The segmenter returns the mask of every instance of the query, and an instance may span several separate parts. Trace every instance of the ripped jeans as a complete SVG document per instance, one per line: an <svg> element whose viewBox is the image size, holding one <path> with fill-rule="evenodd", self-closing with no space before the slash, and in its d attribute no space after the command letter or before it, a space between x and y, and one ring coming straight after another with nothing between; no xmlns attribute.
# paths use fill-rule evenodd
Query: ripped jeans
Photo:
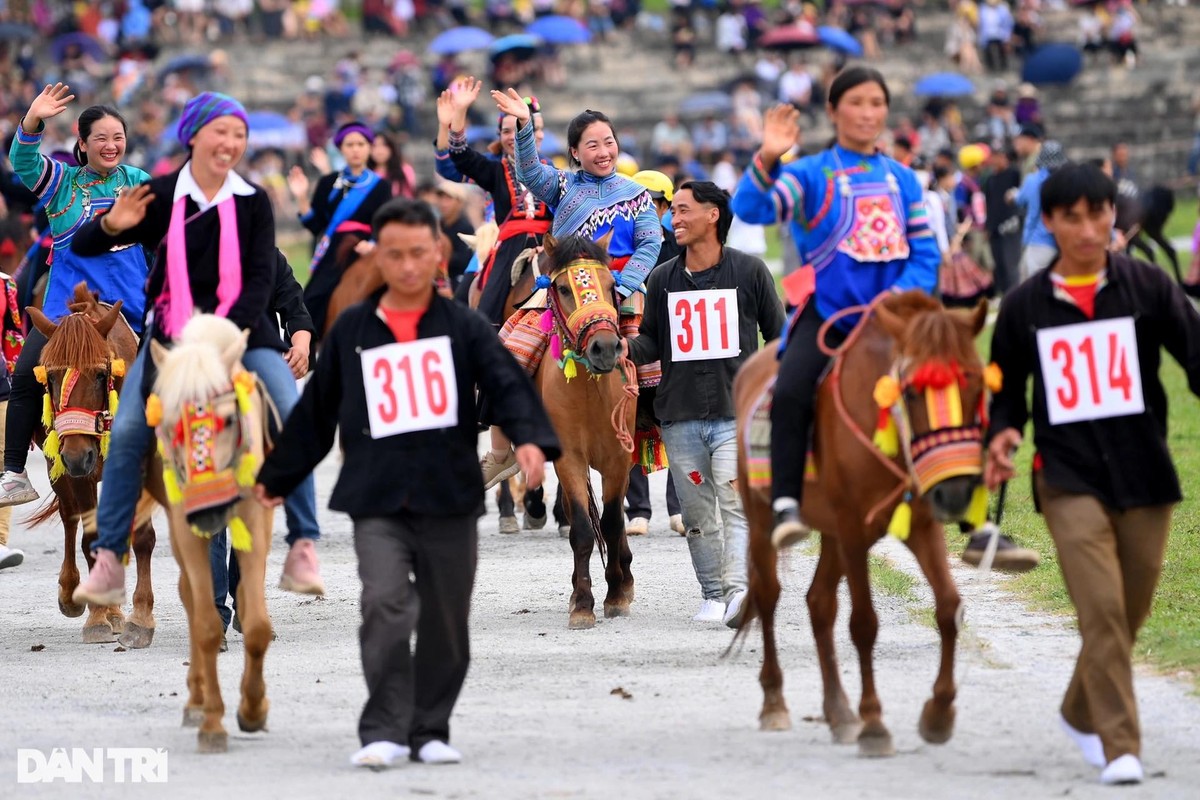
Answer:
<svg viewBox="0 0 1200 800"><path fill-rule="evenodd" d="M679 500L691 558L704 598L728 602L732 595L747 588L748 525L741 501L734 484L737 476L736 420L732 418L705 420L663 421L661 433Z"/></svg>

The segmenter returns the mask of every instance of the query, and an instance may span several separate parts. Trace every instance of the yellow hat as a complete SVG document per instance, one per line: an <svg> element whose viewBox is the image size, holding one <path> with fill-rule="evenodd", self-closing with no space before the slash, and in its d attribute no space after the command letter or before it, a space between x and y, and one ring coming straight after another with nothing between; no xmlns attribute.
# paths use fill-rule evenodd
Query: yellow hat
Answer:
<svg viewBox="0 0 1200 800"><path fill-rule="evenodd" d="M631 176L634 181L640 184L650 191L652 198L657 199L665 199L668 203L673 200L674 186L670 178L661 172L653 170L642 170Z"/></svg>
<svg viewBox="0 0 1200 800"><path fill-rule="evenodd" d="M628 177L632 177L639 169L637 161L630 156L624 153L618 155L616 168L617 172Z"/></svg>
<svg viewBox="0 0 1200 800"><path fill-rule="evenodd" d="M981 166L990 156L991 151L986 145L974 144L965 146L960 150L958 158L961 168L968 170Z"/></svg>

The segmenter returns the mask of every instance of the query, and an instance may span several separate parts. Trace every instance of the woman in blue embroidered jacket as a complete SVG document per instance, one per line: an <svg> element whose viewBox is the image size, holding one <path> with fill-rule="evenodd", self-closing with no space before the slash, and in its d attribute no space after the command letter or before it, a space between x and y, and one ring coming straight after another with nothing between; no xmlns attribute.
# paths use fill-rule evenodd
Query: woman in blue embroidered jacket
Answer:
<svg viewBox="0 0 1200 800"><path fill-rule="evenodd" d="M68 86L61 83L43 88L19 123L9 153L15 175L44 203L52 239L49 274L42 309L51 321L68 313L67 305L76 284L84 280L103 302L123 301L123 315L135 333L141 331L147 263L141 246L112 249L89 259L71 253L70 244L78 229L110 208L121 192L150 178L143 170L121 164L126 151L127 125L117 110L106 106L90 106L78 118L79 141L75 144L75 157L81 166L70 166L39 153L45 121L64 112L74 98ZM34 328L29 333L12 375L12 390L6 420L4 474L0 478L0 505L13 505L33 501L39 496L24 472L31 441L40 417L42 388L33 375L47 339Z"/></svg>
<svg viewBox="0 0 1200 800"><path fill-rule="evenodd" d="M882 74L868 67L851 67L841 71L830 86L827 110L836 130L837 142L824 152L782 166L779 159L795 145L799 134L798 111L784 104L767 111L762 145L739 183L732 204L736 216L751 224L789 223L804 266L815 272L815 293L795 311L784 342L772 410L771 454L775 527L771 538L777 547L789 545L809 535L799 513L818 379L829 360L817 346L817 333L824 320L843 309L867 303L884 291L934 290L941 257L927 221L922 189L912 171L877 151L876 142L886 125L890 96ZM828 338L832 346L843 338L854 320L846 319Z"/></svg>
<svg viewBox="0 0 1200 800"><path fill-rule="evenodd" d="M347 164L341 171L328 174L318 180L310 204L308 178L299 166L293 167L287 178L289 188L297 202L301 223L316 237L308 282L305 287L304 302L312 317L317 339L324 333L328 303L346 268L355 258L350 258L344 263L337 263L337 252L345 236L352 234L364 239L370 239L370 224L375 212L392 197L391 185L368 167L375 134L362 122L351 122L341 126L332 138Z"/></svg>
<svg viewBox="0 0 1200 800"><path fill-rule="evenodd" d="M585 110L569 123L567 139L571 162L580 168L574 171L561 171L539 160L529 107L514 89L491 92L501 112L517 119L516 150L517 179L544 203L556 209L550 233L555 239L579 234L595 241L611 233L608 250L619 296L623 300L640 291L649 272L655 266L662 242L662 227L648 189L616 171L620 145L610 119L600 112ZM516 473L518 469L513 452L497 430L493 429L492 450L482 459L487 487ZM539 363L550 333L542 332L529 314L522 318L520 335L505 338L506 348L520 356L509 343L518 339L540 342L534 347ZM538 366L518 357L528 371Z"/></svg>

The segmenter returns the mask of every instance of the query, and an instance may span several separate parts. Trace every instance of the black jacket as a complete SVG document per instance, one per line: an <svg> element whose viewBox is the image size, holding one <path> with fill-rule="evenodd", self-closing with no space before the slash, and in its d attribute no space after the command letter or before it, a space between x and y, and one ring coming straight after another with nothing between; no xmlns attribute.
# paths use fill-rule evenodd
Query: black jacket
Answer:
<svg viewBox="0 0 1200 800"><path fill-rule="evenodd" d="M315 335L315 328L311 317L303 301L303 288L294 277L294 272L283 253L278 250L275 283L272 299L272 308L278 319L280 328L284 329L288 342L293 334L299 331L307 331Z"/></svg>
<svg viewBox="0 0 1200 800"><path fill-rule="evenodd" d="M732 392L733 379L741 365L758 349L760 330L765 341L770 341L780 336L785 318L772 275L760 259L727 246L719 263L702 273L702 283L698 283L685 269L686 249L675 259L657 266L647 279L646 306L638 337L629 340L629 355L636 364L644 364L662 359L662 380L658 387L654 408L656 418L665 421L730 418L735 416ZM702 289L737 289L738 297L740 354L734 358L672 363L668 295L672 292Z"/></svg>
<svg viewBox="0 0 1200 800"><path fill-rule="evenodd" d="M318 180L312 197L310 214L300 218L301 224L315 236L314 245L325 233L334 213L344 198L344 193L334 193L334 187L340 173L334 172L323 176ZM347 221L360 223L369 226L376 211L392 197L391 184L385 179L379 181L371 190L351 215ZM338 248L337 236L334 236L318 268L332 262Z"/></svg>
<svg viewBox="0 0 1200 800"><path fill-rule="evenodd" d="M492 399L494 419L516 444L537 444L551 461L559 456L559 442L529 378L500 343L492 326L480 314L436 294L418 324L418 338L450 336L457 384L459 419L456 427L394 435L379 440L371 439L361 363L362 351L396 342L378 307L383 288L366 301L348 309L339 318L325 340L314 374L288 419L283 434L257 477L273 496L286 496L319 464L333 445L338 427L345 460L330 501L330 508L357 518L393 515L403 512L434 516L483 514L484 502L482 476L476 451L478 432L473 397L476 382Z"/></svg>
<svg viewBox="0 0 1200 800"><path fill-rule="evenodd" d="M258 186L252 195L234 197L241 255L242 279L241 293L226 316L241 328L250 330L249 348L264 347L284 351L271 310L278 255L275 245L273 212L265 190ZM104 232L98 218L81 227L72 240L72 251L86 256L102 254L116 245L138 243L157 256L148 278L146 297L148 310L154 307L163 289L166 270L166 236L172 212L172 201L179 171L148 181L154 197L141 223L113 237ZM218 258L220 235L219 212L215 206L190 221L185 231L189 282L195 311L212 314L218 306L217 287L219 280ZM198 207L190 197L185 200L185 213L189 219L198 213ZM165 342L165 337L155 325L155 337Z"/></svg>
<svg viewBox="0 0 1200 800"><path fill-rule="evenodd" d="M1037 343L1037 330L1089 321L1075 304L1056 297L1049 270L1038 272L1005 297L994 328L991 357L1003 372L1003 387L992 399L989 438L1008 427L1022 431L1030 415L1026 402L1028 378L1033 377L1033 412L1034 440L1048 484L1064 491L1092 495L1111 508L1122 509L1177 502L1181 498L1180 485L1166 444L1168 400L1158 375L1164 347L1185 369L1191 391L1200 396L1200 318L1184 293L1161 269L1121 254L1108 255L1107 280L1095 297L1095 320L1133 317L1145 410L1142 414L1050 426ZM1097 376L1103 381L1111 374L1108 353L1097 354ZM1085 390L1082 363L1080 392Z"/></svg>

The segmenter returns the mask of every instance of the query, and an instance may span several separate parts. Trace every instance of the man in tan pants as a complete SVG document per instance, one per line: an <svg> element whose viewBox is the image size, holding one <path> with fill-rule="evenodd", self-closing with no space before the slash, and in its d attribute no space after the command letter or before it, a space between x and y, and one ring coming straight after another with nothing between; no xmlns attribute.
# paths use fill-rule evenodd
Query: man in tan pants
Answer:
<svg viewBox="0 0 1200 800"><path fill-rule="evenodd" d="M1089 763L1101 769L1100 781L1106 785L1142 782L1140 727L1132 675L1132 649L1139 629L1149 615L1162 564L1174 506L1182 496L1166 441L1167 401L1158 374L1163 347L1185 368L1192 393L1200 393L1200 318L1180 288L1159 269L1108 250L1114 221L1115 184L1095 166L1068 164L1051 174L1041 189L1042 220L1058 244L1057 260L1006 296L993 333L992 358L1003 374L1003 385L993 398L985 480L991 489L1014 476L1012 454L1031 415L1037 451L1033 460L1035 500L1054 541L1066 586L1077 611L1082 647L1061 707L1061 725ZM1033 379L1032 410L1026 401L1029 377Z"/></svg>

